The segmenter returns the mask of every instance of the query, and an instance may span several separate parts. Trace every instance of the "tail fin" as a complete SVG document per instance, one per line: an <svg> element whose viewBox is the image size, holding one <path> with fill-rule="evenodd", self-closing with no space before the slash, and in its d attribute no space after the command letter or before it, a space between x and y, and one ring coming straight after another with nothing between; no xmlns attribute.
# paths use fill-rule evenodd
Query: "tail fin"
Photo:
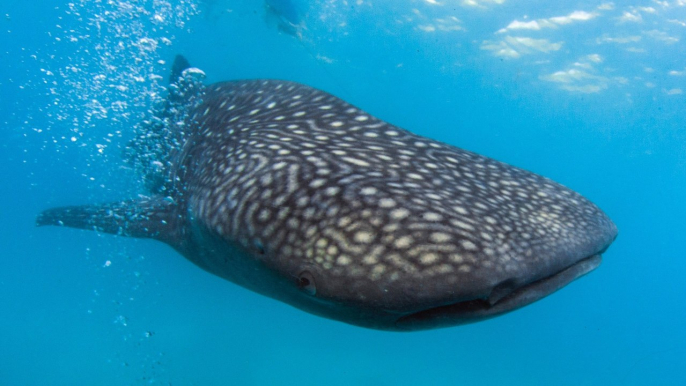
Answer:
<svg viewBox="0 0 686 386"><path fill-rule="evenodd" d="M101 205L71 206L48 209L39 214L36 220L36 226L45 226L49 225L70 227L96 231L130 237L145 238L151 238L165 242L175 247L179 247L182 241L183 228L182 219L178 213L177 206L163 197L155 197L142 199L118 202Z"/></svg>

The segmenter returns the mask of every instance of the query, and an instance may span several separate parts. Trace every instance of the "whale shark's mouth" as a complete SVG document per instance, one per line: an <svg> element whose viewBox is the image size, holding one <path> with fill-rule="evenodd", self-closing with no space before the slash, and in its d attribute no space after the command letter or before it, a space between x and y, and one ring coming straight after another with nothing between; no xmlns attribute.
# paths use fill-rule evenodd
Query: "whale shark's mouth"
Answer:
<svg viewBox="0 0 686 386"><path fill-rule="evenodd" d="M598 267L602 260L600 254L594 254L549 276L519 287L513 287L513 283L507 281L496 286L487 298L475 299L436 307L405 315L397 320L396 327L400 330L416 330L420 329L444 327L475 322L497 316L510 311L523 307L547 296L560 289L576 279L588 273Z"/></svg>

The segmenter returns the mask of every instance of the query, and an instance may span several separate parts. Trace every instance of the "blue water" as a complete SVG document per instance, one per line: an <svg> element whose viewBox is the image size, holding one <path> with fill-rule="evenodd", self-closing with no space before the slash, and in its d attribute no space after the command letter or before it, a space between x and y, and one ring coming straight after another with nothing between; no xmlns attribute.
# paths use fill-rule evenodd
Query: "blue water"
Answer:
<svg viewBox="0 0 686 386"><path fill-rule="evenodd" d="M300 34L285 33L270 21L262 1L126 0L111 2L45 0L28 2L5 0L0 5L0 276L0 385L458 385L686 385L686 282L686 204L686 61L686 7L681 0L602 3L598 1L431 0L417 1L365 0L299 2L282 16L298 19ZM213 81L248 78L277 78L297 81L327 90L398 126L522 167L564 183L599 205L618 225L620 233L598 270L531 306L492 320L461 327L403 334L367 330L319 318L250 292L204 272L161 243L67 229L34 227L35 214L47 207L127 198L143 191L136 175L122 166L120 155L141 116L158 97L175 53L183 53ZM288 1L271 1L287 8Z"/></svg>

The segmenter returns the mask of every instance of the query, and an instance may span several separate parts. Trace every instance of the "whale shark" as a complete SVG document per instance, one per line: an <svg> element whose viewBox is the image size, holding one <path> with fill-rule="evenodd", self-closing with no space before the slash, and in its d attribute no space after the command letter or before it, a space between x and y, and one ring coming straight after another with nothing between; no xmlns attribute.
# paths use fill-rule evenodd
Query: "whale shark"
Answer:
<svg viewBox="0 0 686 386"><path fill-rule="evenodd" d="M143 126L146 130L129 146L129 160L138 167L149 191L144 195L111 203L61 207L44 210L37 218L37 226L51 225L86 229L128 237L149 238L166 243L202 269L251 290L319 316L367 328L391 331L414 331L472 323L508 313L543 298L598 267L602 255L617 236L617 227L602 210L579 194L548 178L396 127L324 91L291 81L263 79L241 80L204 84L204 74L179 55L173 65L168 101Z"/></svg>

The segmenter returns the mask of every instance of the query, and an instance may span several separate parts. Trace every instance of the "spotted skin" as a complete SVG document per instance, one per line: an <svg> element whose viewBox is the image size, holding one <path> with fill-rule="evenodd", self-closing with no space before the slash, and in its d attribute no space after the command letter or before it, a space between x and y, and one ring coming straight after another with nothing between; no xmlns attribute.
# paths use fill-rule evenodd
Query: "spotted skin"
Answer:
<svg viewBox="0 0 686 386"><path fill-rule="evenodd" d="M169 217L159 229L122 230L121 224L109 224L94 214L86 224L73 221L58 208L39 216L39 225L61 224L133 236L163 239L204 269L251 289L316 314L362 326L388 330L412 330L447 326L482 320L526 305L552 292L596 267L601 254L616 237L616 227L600 209L577 193L539 175L397 128L323 91L292 82L269 80L251 80L218 83L206 87L201 102L188 115L187 126L193 128L185 144L175 157L173 204L147 212L147 205L140 209L143 218ZM124 212L116 204L111 211Z"/></svg>

